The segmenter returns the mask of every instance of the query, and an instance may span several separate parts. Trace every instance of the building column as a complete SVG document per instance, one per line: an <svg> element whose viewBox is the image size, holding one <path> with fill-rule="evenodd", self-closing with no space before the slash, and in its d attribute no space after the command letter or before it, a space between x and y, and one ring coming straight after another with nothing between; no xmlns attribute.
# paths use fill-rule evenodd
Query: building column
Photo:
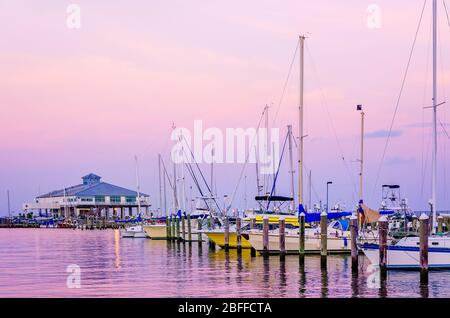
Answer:
<svg viewBox="0 0 450 318"><path fill-rule="evenodd" d="M124 219L124 209L122 205L120 208L120 218L123 219Z"/></svg>
<svg viewBox="0 0 450 318"><path fill-rule="evenodd" d="M129 212L129 216L132 217L133 213L132 212L132 207L130 207L128 208Z"/></svg>

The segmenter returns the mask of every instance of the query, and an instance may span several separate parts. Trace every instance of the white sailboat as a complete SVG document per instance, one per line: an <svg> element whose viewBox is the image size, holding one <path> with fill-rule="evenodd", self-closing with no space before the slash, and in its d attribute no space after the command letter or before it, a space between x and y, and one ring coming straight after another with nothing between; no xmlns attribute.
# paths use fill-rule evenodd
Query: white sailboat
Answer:
<svg viewBox="0 0 450 318"><path fill-rule="evenodd" d="M120 229L120 231L121 237L126 238L146 238L148 237L146 233L143 228L143 217L141 223L142 224L125 227L124 229ZM138 164L138 160L136 155L135 157L135 168L136 172L137 192L138 216L140 216L141 211L140 192L139 177Z"/></svg>
<svg viewBox="0 0 450 318"><path fill-rule="evenodd" d="M437 101L437 0L433 0L432 7L433 23L433 104L431 107L433 111L432 170L432 197L430 201L432 216L432 234L428 238L428 264L429 268L450 268L450 236L447 234L436 234L437 210L436 202L437 180L437 108L439 105ZM386 268L390 269L416 269L420 268L420 237L404 237L397 242L388 245L387 250ZM375 265L379 264L379 245L375 244L365 244L360 247L371 263ZM421 220L429 219L427 215L423 214L420 217Z"/></svg>

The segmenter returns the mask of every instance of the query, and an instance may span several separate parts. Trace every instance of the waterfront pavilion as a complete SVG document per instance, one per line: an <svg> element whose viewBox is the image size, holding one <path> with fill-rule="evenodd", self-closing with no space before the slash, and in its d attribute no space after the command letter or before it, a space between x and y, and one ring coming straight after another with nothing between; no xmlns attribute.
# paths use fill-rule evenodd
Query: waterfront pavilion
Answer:
<svg viewBox="0 0 450 318"><path fill-rule="evenodd" d="M122 218L131 217L138 214L138 196L141 208L141 213L148 215L150 204L150 200L149 195L131 190L101 181L101 177L92 173L82 177L82 184L75 185L67 188L53 191L35 198L34 202L30 203L24 203L23 208L24 212L37 212L41 215L43 214L58 217L80 217L82 218L87 215L102 216L109 218Z"/></svg>

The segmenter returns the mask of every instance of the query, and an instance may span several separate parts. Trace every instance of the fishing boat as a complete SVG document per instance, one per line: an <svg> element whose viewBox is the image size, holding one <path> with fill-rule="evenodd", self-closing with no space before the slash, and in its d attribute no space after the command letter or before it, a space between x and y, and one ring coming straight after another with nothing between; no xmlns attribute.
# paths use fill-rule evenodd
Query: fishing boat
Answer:
<svg viewBox="0 0 450 318"><path fill-rule="evenodd" d="M428 239L428 268L450 268L450 235L447 233L436 233L437 211L436 203L437 181L437 108L439 106L437 98L437 0L433 0L432 5L433 27L433 93L432 104L433 115L432 126L433 130L432 143L432 197L430 201L431 209L431 226L432 232ZM410 237L404 237L387 245L386 268L391 269L416 269L421 268L420 245L420 238L415 235ZM371 263L375 265L379 265L380 246L377 244L362 244L360 247ZM422 214L419 219L424 220L429 218L426 214Z"/></svg>

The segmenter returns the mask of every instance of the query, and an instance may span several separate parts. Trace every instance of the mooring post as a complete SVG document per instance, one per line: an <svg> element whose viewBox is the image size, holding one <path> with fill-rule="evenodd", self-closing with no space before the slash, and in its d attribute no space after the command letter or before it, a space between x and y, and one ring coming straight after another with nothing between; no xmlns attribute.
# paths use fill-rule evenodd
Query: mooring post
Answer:
<svg viewBox="0 0 450 318"><path fill-rule="evenodd" d="M180 217L176 216L176 233L177 241L180 242L181 240L181 232L180 221L181 221Z"/></svg>
<svg viewBox="0 0 450 318"><path fill-rule="evenodd" d="M437 218L438 227L437 232L438 233L443 233L443 223L444 219L443 216L439 215Z"/></svg>
<svg viewBox="0 0 450 318"><path fill-rule="evenodd" d="M229 220L227 216L225 216L224 223L224 248L227 253L229 250Z"/></svg>
<svg viewBox="0 0 450 318"><path fill-rule="evenodd" d="M384 271L386 270L387 262L387 242L388 226L388 222L386 216L382 215L384 216L381 216L378 222L379 240L379 264L380 270Z"/></svg>
<svg viewBox="0 0 450 318"><path fill-rule="evenodd" d="M236 244L237 252L240 253L242 252L242 248L241 231L241 218L239 217L237 217L236 222Z"/></svg>
<svg viewBox="0 0 450 318"><path fill-rule="evenodd" d="M192 236L191 219L190 214L187 215L187 220L188 236L188 241L190 245L192 240Z"/></svg>
<svg viewBox="0 0 450 318"><path fill-rule="evenodd" d="M425 274L428 272L428 249L429 227L429 217L425 214L424 213L420 216L419 220L420 224L419 232L420 238L419 237L420 243L420 268L422 273Z"/></svg>
<svg viewBox="0 0 450 318"><path fill-rule="evenodd" d="M251 218L250 221L250 232L254 232L253 231L256 227L256 220L255 218ZM254 247L252 246L250 251L251 257L255 257L256 255L256 251Z"/></svg>
<svg viewBox="0 0 450 318"><path fill-rule="evenodd" d="M209 217L208 215L207 224L208 230L211 230L212 228L212 219L211 214Z"/></svg>
<svg viewBox="0 0 450 318"><path fill-rule="evenodd" d="M197 226L198 232L197 237L199 248L202 244L202 220L199 218L197 218Z"/></svg>
<svg viewBox="0 0 450 318"><path fill-rule="evenodd" d="M269 253L269 219L266 215L263 220L263 257L266 258L268 257Z"/></svg>
<svg viewBox="0 0 450 318"><path fill-rule="evenodd" d="M166 216L166 234L167 240L170 240L171 238L171 234L170 221L169 216Z"/></svg>
<svg viewBox="0 0 450 318"><path fill-rule="evenodd" d="M357 273L358 269L358 249L357 245L358 231L358 219L356 215L352 215L350 219L350 225L351 245L351 251L352 267L352 271Z"/></svg>
<svg viewBox="0 0 450 318"><path fill-rule="evenodd" d="M284 261L285 259L286 252L285 243L285 221L284 217L280 217L279 222L279 246L280 260Z"/></svg>
<svg viewBox="0 0 450 318"><path fill-rule="evenodd" d="M176 216L172 216L172 239L174 242L177 238L176 223L177 223L176 220Z"/></svg>
<svg viewBox="0 0 450 318"><path fill-rule="evenodd" d="M320 239L321 267L326 269L327 265L327 252L328 254L327 247L327 212L323 211L320 216Z"/></svg>
<svg viewBox="0 0 450 318"><path fill-rule="evenodd" d="M186 240L186 232L185 217L186 216L182 215L181 220L181 239L184 243Z"/></svg>
<svg viewBox="0 0 450 318"><path fill-rule="evenodd" d="M300 257L304 257L305 253L305 213L303 212L300 213L299 222L299 253Z"/></svg>

